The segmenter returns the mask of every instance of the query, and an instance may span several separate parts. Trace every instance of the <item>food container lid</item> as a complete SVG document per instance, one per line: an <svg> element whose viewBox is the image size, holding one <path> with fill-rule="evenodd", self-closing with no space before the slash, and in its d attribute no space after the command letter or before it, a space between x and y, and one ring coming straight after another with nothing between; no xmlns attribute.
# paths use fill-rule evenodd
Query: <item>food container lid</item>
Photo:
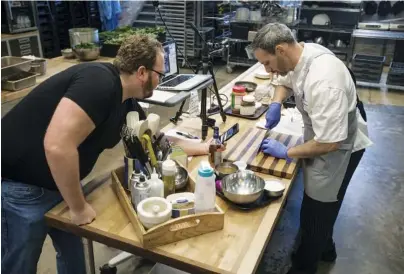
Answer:
<svg viewBox="0 0 404 274"><path fill-rule="evenodd" d="M245 95L247 96L243 96L243 100L244 102L253 103L255 102L255 100L254 96L250 95Z"/></svg>
<svg viewBox="0 0 404 274"><path fill-rule="evenodd" d="M233 92L238 93L244 93L246 92L246 88L244 86L240 86L236 85L237 86L233 86Z"/></svg>
<svg viewBox="0 0 404 274"><path fill-rule="evenodd" d="M171 214L172 208L172 206L170 202L163 198L159 197L151 197L143 200L138 204L137 209L138 214L140 214L144 217L150 219L152 219L167 216L165 215Z"/></svg>
<svg viewBox="0 0 404 274"><path fill-rule="evenodd" d="M163 175L175 175L177 168L176 170L176 165L174 161L170 159L168 159L164 161L162 165L162 171Z"/></svg>

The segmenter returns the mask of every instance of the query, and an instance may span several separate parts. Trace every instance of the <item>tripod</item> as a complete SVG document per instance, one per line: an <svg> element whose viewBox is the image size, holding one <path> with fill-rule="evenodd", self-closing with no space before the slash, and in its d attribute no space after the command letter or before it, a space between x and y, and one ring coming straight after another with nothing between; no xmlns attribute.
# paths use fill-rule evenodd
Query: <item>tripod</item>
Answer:
<svg viewBox="0 0 404 274"><path fill-rule="evenodd" d="M202 41L202 59L197 65L195 73L198 74L202 68L202 74L208 74L208 71L212 75L214 91L216 97L219 105L220 110L220 114L224 123L226 120L226 115L223 109L223 106L219 94L214 73L213 69L213 65L209 58L209 53L208 44L202 36L199 31L193 23L189 23L193 29L200 37ZM202 121L202 140L206 139L208 128L210 126L214 126L215 120L212 119L208 121L206 106L207 102L207 87L202 89L201 102L201 110L200 117ZM169 120L176 125L183 112L183 108L185 104L186 100L184 100L181 105L175 116Z"/></svg>

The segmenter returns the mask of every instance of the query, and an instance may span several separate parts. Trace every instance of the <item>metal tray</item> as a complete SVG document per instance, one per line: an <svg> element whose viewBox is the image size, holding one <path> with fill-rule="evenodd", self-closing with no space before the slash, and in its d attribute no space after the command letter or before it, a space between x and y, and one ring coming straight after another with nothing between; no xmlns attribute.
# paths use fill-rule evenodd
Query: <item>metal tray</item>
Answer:
<svg viewBox="0 0 404 274"><path fill-rule="evenodd" d="M31 59L18 57L10 56L5 56L1 58L1 78L2 80L21 71L23 71L28 72L31 68Z"/></svg>
<svg viewBox="0 0 404 274"><path fill-rule="evenodd" d="M2 90L15 91L30 87L35 85L36 84L36 80L37 74L29 72L21 71L17 73L16 73L5 78L4 81L2 78L2 87L1 85Z"/></svg>
<svg viewBox="0 0 404 274"><path fill-rule="evenodd" d="M243 118L251 120L255 120L258 119L268 110L269 106L267 105L262 105L261 107L257 108L254 115L252 115L248 116L235 113L232 112L231 106L228 106L224 111L226 115L231 116Z"/></svg>

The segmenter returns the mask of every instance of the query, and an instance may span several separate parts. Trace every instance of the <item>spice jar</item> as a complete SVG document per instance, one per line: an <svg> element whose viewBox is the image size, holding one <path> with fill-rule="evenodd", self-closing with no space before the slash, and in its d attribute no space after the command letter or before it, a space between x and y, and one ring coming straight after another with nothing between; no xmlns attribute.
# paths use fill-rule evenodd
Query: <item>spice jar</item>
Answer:
<svg viewBox="0 0 404 274"><path fill-rule="evenodd" d="M255 100L254 96L248 95L246 97L245 95L242 99L240 110L240 114L243 115L249 116L254 115L256 110L255 105Z"/></svg>
<svg viewBox="0 0 404 274"><path fill-rule="evenodd" d="M240 109L243 96L244 96L248 93L246 93L246 88L243 86L233 86L231 97L231 105L232 113L240 114Z"/></svg>

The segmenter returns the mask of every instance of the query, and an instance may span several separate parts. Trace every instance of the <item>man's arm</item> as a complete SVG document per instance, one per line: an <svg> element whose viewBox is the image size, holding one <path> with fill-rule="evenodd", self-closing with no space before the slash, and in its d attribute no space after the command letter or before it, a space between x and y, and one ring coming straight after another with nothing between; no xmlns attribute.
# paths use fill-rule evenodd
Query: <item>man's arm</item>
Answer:
<svg viewBox="0 0 404 274"><path fill-rule="evenodd" d="M88 115L74 102L68 98L63 98L57 107L49 125L44 140L44 145L46 157L51 172L57 186L61 194L71 211L72 221L79 225L89 223L95 218L95 213L90 206L86 202L81 188L80 179L78 147L94 129L95 125Z"/></svg>
<svg viewBox="0 0 404 274"><path fill-rule="evenodd" d="M275 87L274 97L272 101L273 102L281 103L289 97L290 93L289 89L286 87L282 85L280 85Z"/></svg>
<svg viewBox="0 0 404 274"><path fill-rule="evenodd" d="M303 144L293 147L289 148L287 152L288 157L293 158L310 158L321 155L326 154L330 152L338 150L339 146L339 143L320 143L314 140L311 140Z"/></svg>

